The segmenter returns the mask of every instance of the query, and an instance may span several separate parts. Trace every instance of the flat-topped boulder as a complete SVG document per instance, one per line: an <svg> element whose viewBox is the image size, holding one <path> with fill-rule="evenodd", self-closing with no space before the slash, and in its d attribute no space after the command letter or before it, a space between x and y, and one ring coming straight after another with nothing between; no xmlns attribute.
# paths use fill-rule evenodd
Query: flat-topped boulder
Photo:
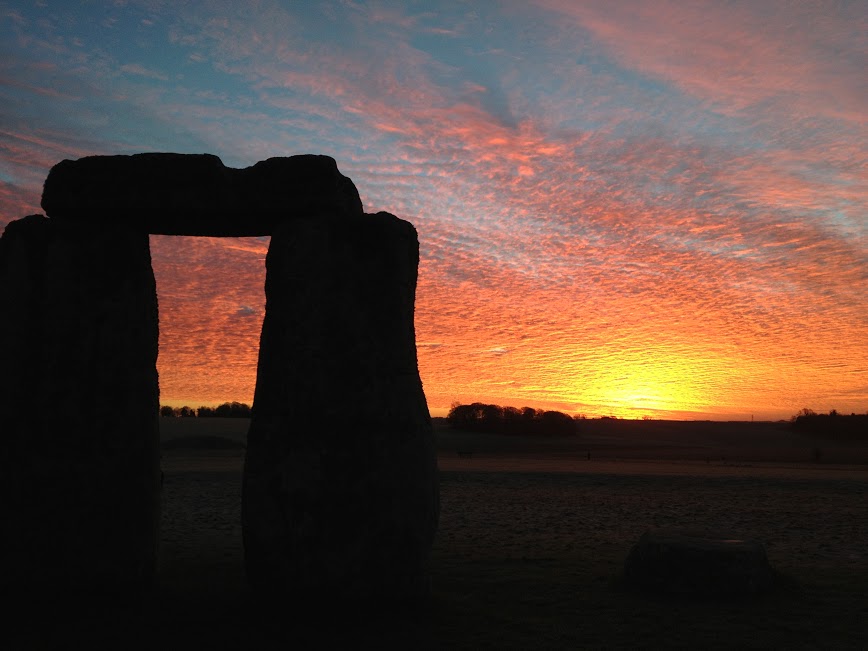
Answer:
<svg viewBox="0 0 868 651"><path fill-rule="evenodd" d="M774 575L768 562L764 546L759 540L726 532L711 532L663 528L647 530L632 548L625 563L624 572L627 583L651 593L689 597L733 598L756 595L772 588Z"/></svg>
<svg viewBox="0 0 868 651"><path fill-rule="evenodd" d="M300 155L267 159L245 169L227 168L217 156L206 154L145 153L136 155L94 156L62 161L52 168L44 184L42 206L49 218L60 221L123 224L135 230L154 234L202 236L270 236L277 223L297 217L322 214L334 218L352 218L363 214L362 202L353 181L339 172L335 159L321 155Z"/></svg>

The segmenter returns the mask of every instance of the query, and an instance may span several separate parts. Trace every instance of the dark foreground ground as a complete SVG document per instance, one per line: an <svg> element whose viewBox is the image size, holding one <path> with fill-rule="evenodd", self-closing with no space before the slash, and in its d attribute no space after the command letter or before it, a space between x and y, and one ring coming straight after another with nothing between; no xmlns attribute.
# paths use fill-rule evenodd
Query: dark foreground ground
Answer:
<svg viewBox="0 0 868 651"><path fill-rule="evenodd" d="M846 460L849 464L815 460L812 442L778 438L779 429L735 428L730 440L723 429L690 432L678 425L675 432L663 428L638 440L635 432L602 432L569 441L508 440L439 431L442 503L441 525L431 560L432 592L431 602L417 611L372 611L343 607L316 620L291 609L262 616L251 602L244 579L240 519L242 449L208 449L179 443L164 450L164 507L160 578L156 593L138 608L117 602L68 604L13 623L9 648L119 648L191 649L380 647L465 649L670 648L783 648L868 649L868 469L854 449L821 442L825 458ZM738 602L685 600L635 593L620 582L620 571L628 551L644 530L657 525L733 531L761 539L780 578L778 589L764 597ZM166 440L213 432L230 441L243 437L243 423L204 422L163 427Z"/></svg>

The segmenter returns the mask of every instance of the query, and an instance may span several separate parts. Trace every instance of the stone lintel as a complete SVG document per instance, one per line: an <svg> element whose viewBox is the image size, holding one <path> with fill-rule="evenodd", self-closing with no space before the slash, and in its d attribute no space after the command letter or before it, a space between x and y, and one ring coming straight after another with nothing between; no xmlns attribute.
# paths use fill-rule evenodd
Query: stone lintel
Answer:
<svg viewBox="0 0 868 651"><path fill-rule="evenodd" d="M268 236L279 222L299 216L315 214L327 214L341 219L363 215L362 203L353 181L341 174L334 159L324 155L301 155L271 158L244 169L227 168L218 157L209 154L144 153L134 155L94 156L62 161L52 168L44 185L41 205L50 219L59 221L122 224L152 234L203 236Z"/></svg>

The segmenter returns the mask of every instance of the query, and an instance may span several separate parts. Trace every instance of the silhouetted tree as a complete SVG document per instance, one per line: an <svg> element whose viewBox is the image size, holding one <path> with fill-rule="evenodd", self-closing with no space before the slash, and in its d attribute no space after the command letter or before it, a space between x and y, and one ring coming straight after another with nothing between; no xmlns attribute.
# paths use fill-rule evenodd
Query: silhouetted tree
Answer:
<svg viewBox="0 0 868 651"><path fill-rule="evenodd" d="M162 417L195 417L204 418L213 417L236 418L250 418L252 410L248 404L235 401L232 402L225 402L214 408L206 406L201 406L195 409L188 406L183 406L179 408L174 408L170 406L161 406L159 412Z"/></svg>
<svg viewBox="0 0 868 651"><path fill-rule="evenodd" d="M472 405L456 405L452 406L447 416L447 421L452 429L473 430L475 422Z"/></svg>
<svg viewBox="0 0 868 651"><path fill-rule="evenodd" d="M539 418L540 423L539 432L540 434L552 436L560 436L573 434L576 430L576 423L569 415L556 411L544 411Z"/></svg>
<svg viewBox="0 0 868 651"><path fill-rule="evenodd" d="M508 406L502 408L502 426L504 433L511 434L517 434L521 433L522 425L522 419L521 410L517 408Z"/></svg>
<svg viewBox="0 0 868 651"><path fill-rule="evenodd" d="M481 403L473 403L469 405L453 404L447 417L447 421L452 429L514 435L537 435L558 436L575 434L577 430L577 421L568 415L557 411L539 411L529 407L517 408Z"/></svg>
<svg viewBox="0 0 868 651"><path fill-rule="evenodd" d="M215 417L232 418L249 418L251 415L251 410L250 406L244 403L236 402L226 402L215 408L214 413Z"/></svg>
<svg viewBox="0 0 868 651"><path fill-rule="evenodd" d="M850 416L840 415L834 408L827 414L819 414L810 409L806 408L800 411L791 421L794 430L815 436L826 438L856 440L868 440L868 415L851 414Z"/></svg>
<svg viewBox="0 0 868 651"><path fill-rule="evenodd" d="M484 431L494 432L499 431L502 427L502 407L492 404L486 404L481 406L481 414L480 429Z"/></svg>

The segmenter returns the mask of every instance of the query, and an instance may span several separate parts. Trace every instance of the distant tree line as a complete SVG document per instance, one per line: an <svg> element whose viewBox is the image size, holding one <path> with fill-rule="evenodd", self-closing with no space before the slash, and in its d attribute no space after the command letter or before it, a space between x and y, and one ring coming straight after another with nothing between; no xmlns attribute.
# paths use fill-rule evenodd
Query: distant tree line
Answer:
<svg viewBox="0 0 868 651"><path fill-rule="evenodd" d="M575 435L577 431L577 419L558 411L536 410L530 407L516 408L476 402L468 405L453 405L447 417L447 422L452 429L512 435L564 436Z"/></svg>
<svg viewBox="0 0 868 651"><path fill-rule="evenodd" d="M234 402L225 402L215 407L201 406L195 409L188 406L177 407L165 406L160 406L160 416L165 417L177 417L184 418L189 417L208 418L212 417L223 418L251 418L251 408L247 403Z"/></svg>
<svg viewBox="0 0 868 651"><path fill-rule="evenodd" d="M806 407L791 419L793 429L800 432L825 438L856 440L868 440L868 414L857 414L853 413L848 416L840 414L834 409L827 414L818 413Z"/></svg>

